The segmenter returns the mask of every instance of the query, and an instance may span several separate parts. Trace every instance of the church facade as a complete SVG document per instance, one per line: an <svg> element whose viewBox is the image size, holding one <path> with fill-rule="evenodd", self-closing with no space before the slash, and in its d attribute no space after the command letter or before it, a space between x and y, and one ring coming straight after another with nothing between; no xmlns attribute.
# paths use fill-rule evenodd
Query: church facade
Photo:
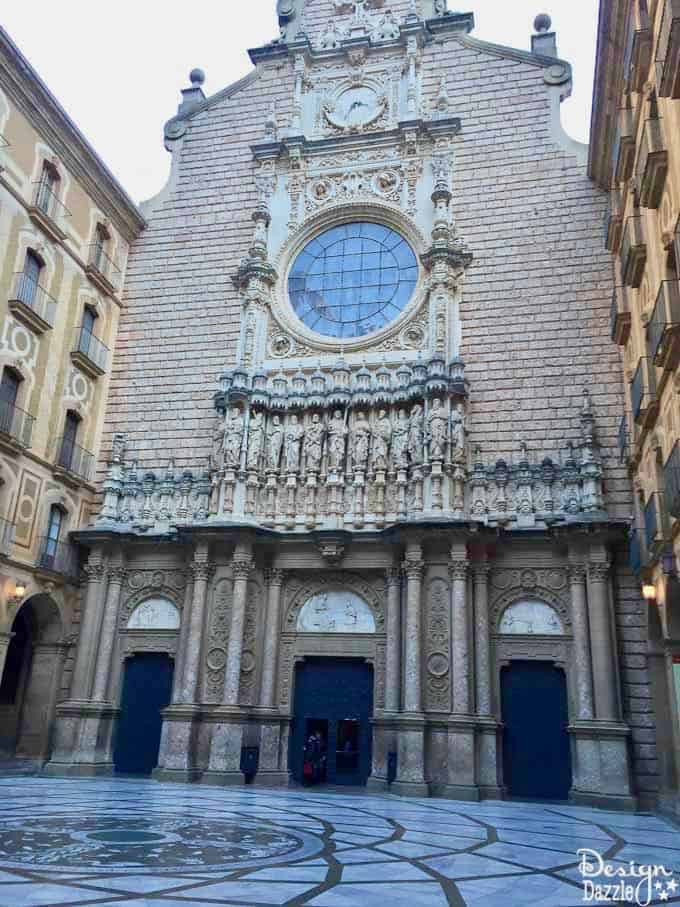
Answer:
<svg viewBox="0 0 680 907"><path fill-rule="evenodd" d="M507 795L557 797L623 808L653 803L656 787L655 735L644 646L645 606L626 554L632 490L615 451L622 398L618 358L607 333L612 270L599 233L607 197L586 176L587 149L566 137L560 125L560 103L571 93L571 67L559 57L548 17L537 17L531 52L492 45L473 37L473 16L449 11L441 0L279 0L280 39L250 52L254 68L247 78L208 98L197 70L164 134L172 160L170 182L143 210L148 225L131 250L106 422L99 513L75 538L89 553L70 697L58 704L48 772L84 774L153 769L156 778L223 783L309 781L309 740L315 740L325 780L406 794L475 799ZM142 725L158 737L138 743Z"/></svg>

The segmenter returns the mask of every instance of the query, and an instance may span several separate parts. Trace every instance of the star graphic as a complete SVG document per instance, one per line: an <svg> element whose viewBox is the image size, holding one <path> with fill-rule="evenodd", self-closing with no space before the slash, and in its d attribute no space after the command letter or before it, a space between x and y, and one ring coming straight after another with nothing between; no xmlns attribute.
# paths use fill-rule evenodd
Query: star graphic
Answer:
<svg viewBox="0 0 680 907"><path fill-rule="evenodd" d="M667 883L667 888L670 892L674 893L678 887L678 884L674 878L672 878L670 882Z"/></svg>
<svg viewBox="0 0 680 907"><path fill-rule="evenodd" d="M660 900L663 901L667 901L669 896L667 891L663 890L660 894Z"/></svg>
<svg viewBox="0 0 680 907"><path fill-rule="evenodd" d="M663 887L663 882L662 884L659 880L655 883L655 887L657 891L661 891Z"/></svg>

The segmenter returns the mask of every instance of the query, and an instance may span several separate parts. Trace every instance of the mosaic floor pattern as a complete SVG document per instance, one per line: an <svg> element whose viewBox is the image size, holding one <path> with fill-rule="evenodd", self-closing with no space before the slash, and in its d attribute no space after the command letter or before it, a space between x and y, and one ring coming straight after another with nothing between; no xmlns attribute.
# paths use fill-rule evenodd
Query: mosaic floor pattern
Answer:
<svg viewBox="0 0 680 907"><path fill-rule="evenodd" d="M411 800L365 794L170 785L127 779L71 780L9 777L0 779L0 907L52 907L56 905L150 907L309 905L313 907L530 907L580 907L585 904L631 903L659 904L680 902L680 831L660 817L615 813L580 807L488 801L477 805L443 800ZM612 867L628 871L629 863L663 865L668 873L653 878L648 886L636 887L631 899L614 901L599 890L586 900L576 851L582 847L600 855Z"/></svg>

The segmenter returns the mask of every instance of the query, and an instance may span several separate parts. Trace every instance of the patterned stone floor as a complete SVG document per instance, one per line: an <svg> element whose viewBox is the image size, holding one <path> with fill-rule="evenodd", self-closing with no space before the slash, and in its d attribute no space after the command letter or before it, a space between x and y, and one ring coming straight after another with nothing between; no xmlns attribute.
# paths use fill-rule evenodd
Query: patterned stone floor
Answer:
<svg viewBox="0 0 680 907"><path fill-rule="evenodd" d="M680 903L680 832L671 824L654 816L636 816L568 806L496 802L473 804L439 800L411 800L354 793L174 785L127 779L73 780L7 777L0 779L0 907L53 907L57 905L124 905L128 907L198 907L202 905L309 905L315 907L436 907L454 905L478 907L562 907L615 902L601 895L585 901L576 852L581 847L596 851L613 866L627 868L629 862L663 865L671 875L654 878L648 902L644 884L634 897L617 903Z"/></svg>

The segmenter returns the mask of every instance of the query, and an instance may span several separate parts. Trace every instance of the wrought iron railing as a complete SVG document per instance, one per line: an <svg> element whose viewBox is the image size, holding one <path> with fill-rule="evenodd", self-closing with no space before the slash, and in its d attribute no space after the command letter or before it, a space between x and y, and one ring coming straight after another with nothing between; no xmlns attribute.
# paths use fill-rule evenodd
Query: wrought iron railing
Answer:
<svg viewBox="0 0 680 907"><path fill-rule="evenodd" d="M74 443L69 437L63 436L54 440L54 461L56 466L86 481L90 480L93 472L94 456L91 452Z"/></svg>
<svg viewBox="0 0 680 907"><path fill-rule="evenodd" d="M673 279L661 281L659 290L653 312L647 327L648 349L651 357L657 364L662 365L664 342L668 332L673 329L680 330L680 281Z"/></svg>
<svg viewBox="0 0 680 907"><path fill-rule="evenodd" d="M12 547L14 543L16 528L15 524L7 520L0 519L0 555L6 556L10 554Z"/></svg>
<svg viewBox="0 0 680 907"><path fill-rule="evenodd" d="M664 479L665 497L670 515L675 518L680 518L680 441L677 440L664 467Z"/></svg>
<svg viewBox="0 0 680 907"><path fill-rule="evenodd" d="M60 200L52 188L51 184L46 180L42 179L34 183L35 188L34 193L33 204L44 216L48 218L60 228L62 229L66 218L71 216L71 212L66 207Z"/></svg>
<svg viewBox="0 0 680 907"><path fill-rule="evenodd" d="M647 256L647 252L643 221L641 215L632 215L627 218L621 242L621 259L624 284L636 288L640 286Z"/></svg>
<svg viewBox="0 0 680 907"><path fill-rule="evenodd" d="M620 345L624 345L627 341L630 331L630 314L627 293L625 286L618 286L613 289L610 307L610 334L612 341Z"/></svg>
<svg viewBox="0 0 680 907"><path fill-rule="evenodd" d="M88 359L102 371L105 371L108 363L108 358L109 350L94 334L84 326L74 328L74 343L73 352L80 353Z"/></svg>
<svg viewBox="0 0 680 907"><path fill-rule="evenodd" d="M10 302L20 302L32 310L38 317L51 326L55 323L57 300L53 297L38 283L29 275L23 272L17 272L15 276L14 291Z"/></svg>
<svg viewBox="0 0 680 907"><path fill-rule="evenodd" d="M42 569L61 574L70 578L78 578L78 558L77 549L69 542L56 541L46 536L39 538L38 558L35 565Z"/></svg>
<svg viewBox="0 0 680 907"><path fill-rule="evenodd" d="M28 449L31 444L32 433L35 420L30 414L14 404L7 401L0 400L0 433L11 438Z"/></svg>
<svg viewBox="0 0 680 907"><path fill-rule="evenodd" d="M678 68L680 60L680 0L663 0L663 12L657 42L656 62L657 76L657 92L659 97L677 97L680 93L680 82Z"/></svg>
<svg viewBox="0 0 680 907"><path fill-rule="evenodd" d="M101 242L96 242L89 245L88 263L89 267L93 269L103 276L116 291L120 288L121 276L121 271L117 261L105 251Z"/></svg>
<svg viewBox="0 0 680 907"><path fill-rule="evenodd" d="M633 378L631 384L630 392L631 396L631 406L634 419L638 419L648 407L651 402L655 399L656 391L655 373L652 361L647 357L642 357L639 362Z"/></svg>

